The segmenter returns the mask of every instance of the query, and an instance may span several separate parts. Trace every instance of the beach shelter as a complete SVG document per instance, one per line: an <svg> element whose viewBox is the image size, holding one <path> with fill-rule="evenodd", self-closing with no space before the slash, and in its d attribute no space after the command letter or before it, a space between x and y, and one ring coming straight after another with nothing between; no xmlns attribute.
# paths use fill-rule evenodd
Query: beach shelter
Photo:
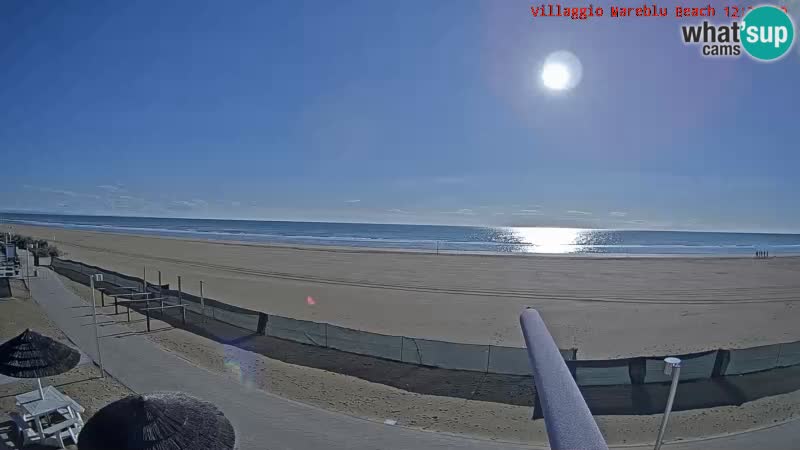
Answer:
<svg viewBox="0 0 800 450"><path fill-rule="evenodd" d="M155 450L235 450L236 440L235 433L232 425L217 407L210 403L181 392L156 392L142 395L133 395L111 403L102 408L88 421L79 435L78 446L79 450L138 450L142 449Z"/></svg>
<svg viewBox="0 0 800 450"><path fill-rule="evenodd" d="M0 345L0 374L15 378L37 378L38 385L41 398L44 398L40 377L52 376L64 373L72 369L79 363L80 353L76 350L59 342L28 329L20 335Z"/></svg>

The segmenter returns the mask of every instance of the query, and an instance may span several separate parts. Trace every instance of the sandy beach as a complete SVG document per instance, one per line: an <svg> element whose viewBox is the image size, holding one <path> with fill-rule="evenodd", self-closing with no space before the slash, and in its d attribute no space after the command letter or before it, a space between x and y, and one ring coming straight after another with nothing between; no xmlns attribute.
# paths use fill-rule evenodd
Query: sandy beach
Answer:
<svg viewBox="0 0 800 450"><path fill-rule="evenodd" d="M581 359L692 352L716 348L738 348L799 340L800 258L787 257L758 260L750 258L625 258L465 255L447 255L354 249L274 246L243 243L202 241L7 225L3 228L55 242L65 253L65 257L140 277L145 266L149 281L156 282L159 270L165 283L175 285L180 274L184 290L198 295L202 279L207 297L261 311L381 333L469 343L523 346L517 315L527 305L540 310L560 348L577 348Z"/></svg>

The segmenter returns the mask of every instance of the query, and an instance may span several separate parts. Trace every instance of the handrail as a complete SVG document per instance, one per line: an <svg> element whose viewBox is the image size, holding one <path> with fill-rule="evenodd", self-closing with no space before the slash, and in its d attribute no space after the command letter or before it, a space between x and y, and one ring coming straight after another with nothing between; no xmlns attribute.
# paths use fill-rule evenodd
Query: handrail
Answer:
<svg viewBox="0 0 800 450"><path fill-rule="evenodd" d="M550 446L553 450L570 449L587 449L608 450L607 445L586 403L552 337L538 312L528 307L519 317L528 352L538 399L542 408Z"/></svg>

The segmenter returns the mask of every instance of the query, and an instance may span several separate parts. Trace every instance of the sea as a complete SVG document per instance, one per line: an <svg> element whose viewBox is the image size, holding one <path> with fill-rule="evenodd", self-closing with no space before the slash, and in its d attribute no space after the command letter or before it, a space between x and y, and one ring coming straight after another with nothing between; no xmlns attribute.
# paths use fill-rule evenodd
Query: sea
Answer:
<svg viewBox="0 0 800 450"><path fill-rule="evenodd" d="M758 251L768 252L772 255L800 255L800 234L670 231L615 230L536 227L494 227L307 222L134 217L0 213L0 223L45 226L67 229L202 239L285 244L404 249L437 252L484 252L526 254L597 255L649 255L656 256L705 255L753 256Z"/></svg>

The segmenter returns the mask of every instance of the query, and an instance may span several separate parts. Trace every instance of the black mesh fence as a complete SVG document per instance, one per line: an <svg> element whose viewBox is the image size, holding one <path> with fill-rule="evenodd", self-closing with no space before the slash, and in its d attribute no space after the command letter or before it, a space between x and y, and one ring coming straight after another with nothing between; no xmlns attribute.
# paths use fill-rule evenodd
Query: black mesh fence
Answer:
<svg viewBox="0 0 800 450"><path fill-rule="evenodd" d="M529 378L530 372L527 350L523 348L459 343L380 334L342 327L326 323L293 319L238 307L213 299L203 298L162 285L148 283L146 290L154 300L148 301L125 302L118 308L131 309L145 315L224 342L241 342L246 339L251 348L260 348L262 353L275 350L267 348L267 344L258 339L273 338L316 347L418 366ZM699 380L758 372L800 364L800 341L746 349L718 350L680 355L683 360L681 380ZM663 374L663 356L653 356L607 360L579 360L576 349L561 351L579 386L606 386L669 382L669 377ZM113 295L143 291L142 279L74 261L53 258L51 265L58 273L88 286L90 274L103 273L103 281L96 283L108 305Z"/></svg>

